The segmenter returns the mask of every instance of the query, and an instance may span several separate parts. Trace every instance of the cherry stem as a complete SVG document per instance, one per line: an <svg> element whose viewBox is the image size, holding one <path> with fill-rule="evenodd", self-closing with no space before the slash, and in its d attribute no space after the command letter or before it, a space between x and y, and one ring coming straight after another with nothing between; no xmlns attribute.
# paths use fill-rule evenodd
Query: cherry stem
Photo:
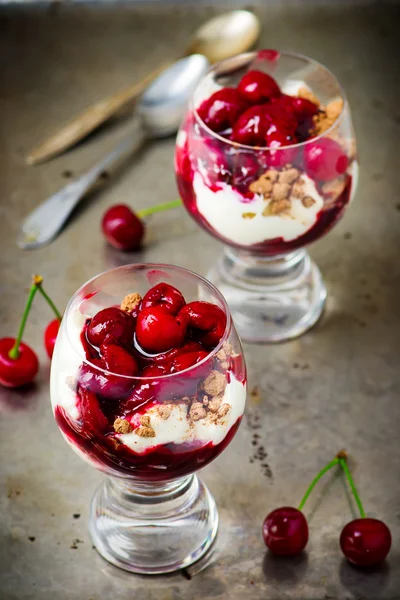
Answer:
<svg viewBox="0 0 400 600"><path fill-rule="evenodd" d="M339 460L340 465L347 479L349 484L360 513L361 518L365 518L365 513L364 508L354 482L346 460L344 457L340 457Z"/></svg>
<svg viewBox="0 0 400 600"><path fill-rule="evenodd" d="M333 460L328 463L315 477L312 481L302 499L298 507L298 510L302 510L307 500L314 488L317 483L323 476L326 472L335 466L339 464L340 460L337 455Z"/></svg>
<svg viewBox="0 0 400 600"><path fill-rule="evenodd" d="M139 218L143 218L151 215L152 214L180 206L182 205L181 199L160 204L147 208L142 209L136 213Z"/></svg>
<svg viewBox="0 0 400 600"><path fill-rule="evenodd" d="M41 284L39 284L38 287L39 291L45 299L53 311L56 316L56 317L61 323L62 317L62 316L53 302L43 288Z"/></svg>
<svg viewBox="0 0 400 600"><path fill-rule="evenodd" d="M33 300L42 280L41 276L33 276L33 283L29 291L27 300L26 304L21 321L16 340L13 346L10 350L8 354L9 358L16 360L19 358L20 354L19 348L23 335L29 312L33 302Z"/></svg>

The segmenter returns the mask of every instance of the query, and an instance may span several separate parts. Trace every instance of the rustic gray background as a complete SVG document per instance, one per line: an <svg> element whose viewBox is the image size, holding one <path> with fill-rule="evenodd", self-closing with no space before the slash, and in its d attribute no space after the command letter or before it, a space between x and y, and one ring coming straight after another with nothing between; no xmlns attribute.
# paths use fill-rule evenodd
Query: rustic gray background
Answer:
<svg viewBox="0 0 400 600"><path fill-rule="evenodd" d="M170 577L147 578L128 575L106 564L93 549L86 529L89 501L102 476L75 456L62 439L51 417L48 386L49 365L42 346L42 332L51 315L39 296L26 331L26 341L38 350L42 365L36 384L24 392L0 390L0 535L0 597L4 600L188 600L192 598L220 600L347 599L368 600L400 598L400 466L399 425L400 291L399 104L397 48L399 11L396 6L354 7L291 7L286 5L256 8L264 26L260 46L298 51L320 60L338 75L350 98L360 150L361 180L355 202L333 233L310 248L327 281L329 297L326 313L316 328L298 340L274 347L245 345L251 389L258 385L262 397L250 396L245 420L231 447L203 473L220 507L221 527L217 546L208 563ZM46 287L62 309L79 284L103 269L134 261L169 261L205 274L221 248L180 209L153 217L144 251L122 255L106 246L99 230L100 215L114 202L127 202L137 208L177 197L172 166L174 139L150 145L118 172L105 189L90 196L63 234L51 246L28 254L16 249L15 238L21 219L39 202L113 146L134 124L126 118L106 127L77 148L47 164L35 168L24 166L24 153L87 105L130 83L182 49L195 27L216 11L210 8L102 8L53 4L47 8L11 7L0 11L1 110L0 187L0 305L1 335L14 335L32 272L44 274ZM294 560L279 560L266 554L259 529L267 511L282 504L297 504L309 480L342 446L348 449L367 511L384 519L393 532L394 547L387 563L371 574L355 571L342 559L338 547L339 530L353 515L340 477L329 476L305 509L310 518L311 536L306 555Z"/></svg>

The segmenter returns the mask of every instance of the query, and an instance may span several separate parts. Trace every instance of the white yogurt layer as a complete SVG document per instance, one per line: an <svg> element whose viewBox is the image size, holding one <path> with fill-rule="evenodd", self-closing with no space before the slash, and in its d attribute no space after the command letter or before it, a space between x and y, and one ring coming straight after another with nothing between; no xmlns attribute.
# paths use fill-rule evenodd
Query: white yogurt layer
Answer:
<svg viewBox="0 0 400 600"><path fill-rule="evenodd" d="M141 453L150 447L162 444L181 444L185 443L205 445L211 442L216 445L223 441L229 430L243 414L246 400L246 390L244 384L240 382L231 374L231 380L226 387L222 401L230 406L228 413L223 417L218 419L217 423L211 422L208 416L195 422L187 418L188 408L186 404L171 404L172 409L170 416L164 420L159 413L156 406L143 413L150 418L150 425L155 431L155 437L141 437L134 432L117 435L118 440L137 453ZM134 417L132 422L136 424Z"/></svg>
<svg viewBox="0 0 400 600"><path fill-rule="evenodd" d="M312 179L302 173L302 180L304 180L304 194L312 197L315 201L313 205L307 208L302 203L300 199L291 197L291 210L287 214L263 216L263 212L268 205L261 194L255 194L253 200L243 199L242 195L226 183L219 184L222 189L215 191L211 190L205 183L200 173L195 173L193 183L197 201L198 210L216 232L223 237L239 245L252 245L276 238L281 238L285 241L291 241L302 235L312 228L316 222L318 214L323 206L323 199L318 192ZM253 218L244 218L245 213L254 213Z"/></svg>

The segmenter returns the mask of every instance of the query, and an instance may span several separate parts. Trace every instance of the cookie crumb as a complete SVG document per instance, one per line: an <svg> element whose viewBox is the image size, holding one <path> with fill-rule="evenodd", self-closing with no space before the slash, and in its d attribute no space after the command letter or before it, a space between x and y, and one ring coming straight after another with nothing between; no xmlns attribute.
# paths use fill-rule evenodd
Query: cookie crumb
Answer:
<svg viewBox="0 0 400 600"><path fill-rule="evenodd" d="M278 179L279 183L289 184L290 185L294 183L299 177L301 172L297 169L293 167L281 172Z"/></svg>
<svg viewBox="0 0 400 600"><path fill-rule="evenodd" d="M301 201L304 207L308 208L312 206L315 204L315 200L310 196L304 196Z"/></svg>
<svg viewBox="0 0 400 600"><path fill-rule="evenodd" d="M170 417L172 410L172 406L168 405L161 405L157 407L157 411L161 417L162 419L166 420Z"/></svg>
<svg viewBox="0 0 400 600"><path fill-rule="evenodd" d="M202 403L198 402L194 402L191 406L189 411L189 415L192 420L197 421L206 417L206 411Z"/></svg>
<svg viewBox="0 0 400 600"><path fill-rule="evenodd" d="M139 420L141 425L146 427L150 427L150 416L148 415L142 415Z"/></svg>
<svg viewBox="0 0 400 600"><path fill-rule="evenodd" d="M122 434L130 433L132 430L132 426L126 419L118 418L114 421L114 428L115 432Z"/></svg>
<svg viewBox="0 0 400 600"><path fill-rule="evenodd" d="M311 90L304 86L299 89L297 94L299 98L303 98L308 100L312 102L318 106L320 106L320 102L318 98L311 92Z"/></svg>
<svg viewBox="0 0 400 600"><path fill-rule="evenodd" d="M256 213L252 212L244 212L246 213L242 213L242 218L245 219L253 219L256 215Z"/></svg>
<svg viewBox="0 0 400 600"><path fill-rule="evenodd" d="M338 196L342 193L345 187L346 183L345 178L342 176L334 179L323 184L321 189L324 196L328 197L329 199L336 200Z"/></svg>
<svg viewBox="0 0 400 600"><path fill-rule="evenodd" d="M206 393L211 396L217 396L225 390L227 384L227 380L224 374L216 370L212 370L205 380L203 384L203 388Z"/></svg>
<svg viewBox="0 0 400 600"><path fill-rule="evenodd" d="M135 431L134 433L139 436L142 437L155 437L155 432L153 428L152 427L144 426L139 426Z"/></svg>
<svg viewBox="0 0 400 600"><path fill-rule="evenodd" d="M216 413L218 410L220 406L222 401L221 397L217 396L213 398L212 399L208 404L208 408L211 412Z"/></svg>
<svg viewBox="0 0 400 600"><path fill-rule="evenodd" d="M121 310L128 312L132 312L140 303L142 299L142 297L137 292L126 295L122 301L120 306Z"/></svg>
<svg viewBox="0 0 400 600"><path fill-rule="evenodd" d="M279 182L274 184L272 194L272 198L274 201L278 201L285 200L289 197L290 193L290 185L287 183L281 183Z"/></svg>
<svg viewBox="0 0 400 600"><path fill-rule="evenodd" d="M223 417L228 413L230 409L230 405L226 403L223 403L218 409L217 413L218 417L222 418Z"/></svg>
<svg viewBox="0 0 400 600"><path fill-rule="evenodd" d="M278 201L270 202L262 214L265 216L275 215L279 215L290 210L291 206L290 200L283 199Z"/></svg>

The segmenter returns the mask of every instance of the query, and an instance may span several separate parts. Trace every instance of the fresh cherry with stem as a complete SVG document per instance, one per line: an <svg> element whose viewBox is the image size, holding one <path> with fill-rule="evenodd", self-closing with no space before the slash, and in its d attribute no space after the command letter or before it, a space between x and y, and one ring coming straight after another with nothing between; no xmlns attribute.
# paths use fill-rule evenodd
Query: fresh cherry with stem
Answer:
<svg viewBox="0 0 400 600"><path fill-rule="evenodd" d="M51 321L47 326L45 330L44 337L44 343L46 351L51 360L54 350L55 344L59 330L62 318L61 314L58 310L54 303L43 288L42 281L38 285L38 289L41 294L44 298L54 313L56 318Z"/></svg>
<svg viewBox="0 0 400 600"><path fill-rule="evenodd" d="M333 460L323 467L310 484L297 508L287 506L278 508L268 514L263 523L263 536L265 544L274 554L288 556L294 556L300 553L305 547L308 541L309 533L307 521L302 511L306 502L317 483L327 471L339 464L339 454Z"/></svg>
<svg viewBox="0 0 400 600"><path fill-rule="evenodd" d="M130 207L124 204L113 205L104 213L101 224L103 233L109 243L117 249L124 251L130 251L137 250L141 245L145 232L145 224L142 219L155 213L181 206L181 200L175 200L143 209L137 212L133 212Z"/></svg>
<svg viewBox="0 0 400 600"><path fill-rule="evenodd" d="M39 367L39 363L36 353L26 344L22 340L28 316L35 296L42 279L39 275L35 275L30 289L18 332L17 338L4 338L0 339L0 384L6 387L14 388L22 386L32 382L36 375Z"/></svg>
<svg viewBox="0 0 400 600"><path fill-rule="evenodd" d="M339 461L340 465L348 481L361 517L346 524L341 533L340 540L340 546L344 555L352 564L362 567L372 567L377 565L383 561L389 553L391 546L391 534L389 529L385 523L378 519L366 517L364 509L349 468L345 456L340 456Z"/></svg>

